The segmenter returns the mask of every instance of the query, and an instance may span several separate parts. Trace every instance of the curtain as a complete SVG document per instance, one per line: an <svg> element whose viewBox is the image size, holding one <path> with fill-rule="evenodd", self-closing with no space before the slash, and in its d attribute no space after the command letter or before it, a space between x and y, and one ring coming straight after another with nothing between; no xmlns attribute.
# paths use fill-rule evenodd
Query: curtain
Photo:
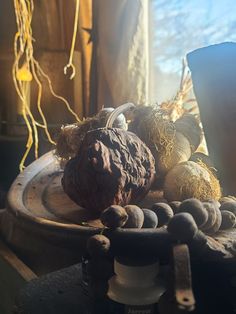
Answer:
<svg viewBox="0 0 236 314"><path fill-rule="evenodd" d="M96 16L95 25L97 33L96 53L97 77L97 110L104 106L117 106L126 102L133 102L139 104L143 104L148 103L149 99L149 73L148 16L148 1L136 0L100 0L94 2L94 15Z"/></svg>

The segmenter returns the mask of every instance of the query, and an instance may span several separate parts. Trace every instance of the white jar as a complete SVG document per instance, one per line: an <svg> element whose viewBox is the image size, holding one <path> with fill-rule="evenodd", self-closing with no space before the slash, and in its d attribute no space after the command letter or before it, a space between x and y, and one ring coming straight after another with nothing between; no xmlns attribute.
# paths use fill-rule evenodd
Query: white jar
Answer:
<svg viewBox="0 0 236 314"><path fill-rule="evenodd" d="M158 279L159 267L159 263L157 262L148 265L140 266L126 265L119 262L115 259L114 266L115 275L109 280L109 284L108 297L112 300L120 304L129 305L134 306L135 310L130 309L127 313L153 313L147 310L147 305L153 305L158 303L160 296L165 292L165 288L162 280ZM140 310L138 309L140 306Z"/></svg>

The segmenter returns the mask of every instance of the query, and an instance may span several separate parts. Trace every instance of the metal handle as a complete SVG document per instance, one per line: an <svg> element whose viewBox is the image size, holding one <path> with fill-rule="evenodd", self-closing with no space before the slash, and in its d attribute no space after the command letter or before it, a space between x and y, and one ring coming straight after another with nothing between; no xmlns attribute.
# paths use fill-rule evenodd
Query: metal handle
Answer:
<svg viewBox="0 0 236 314"><path fill-rule="evenodd" d="M190 311L194 310L195 306L195 300L192 289L191 270L190 263L190 259L188 247L186 244L180 244L173 247L174 268L175 278L175 294L178 308L183 310Z"/></svg>

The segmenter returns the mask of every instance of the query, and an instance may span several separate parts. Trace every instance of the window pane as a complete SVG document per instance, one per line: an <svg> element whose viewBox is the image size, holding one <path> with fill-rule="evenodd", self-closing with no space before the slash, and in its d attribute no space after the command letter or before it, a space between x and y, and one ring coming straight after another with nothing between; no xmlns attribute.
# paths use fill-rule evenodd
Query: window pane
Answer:
<svg viewBox="0 0 236 314"><path fill-rule="evenodd" d="M236 0L193 0L150 0L150 39L151 89L150 93L152 102L167 100L175 94L178 88L182 66L182 58L190 51L205 46L226 41L236 41Z"/></svg>

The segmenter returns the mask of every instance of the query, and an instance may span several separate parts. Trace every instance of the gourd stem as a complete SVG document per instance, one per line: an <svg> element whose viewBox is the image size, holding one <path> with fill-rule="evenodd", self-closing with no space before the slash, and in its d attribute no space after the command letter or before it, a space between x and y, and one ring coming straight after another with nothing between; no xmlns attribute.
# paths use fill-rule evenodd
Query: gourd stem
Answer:
<svg viewBox="0 0 236 314"><path fill-rule="evenodd" d="M105 128L110 128L112 127L114 122L116 119L120 114L125 112L135 107L136 106L132 103L126 103L122 105L115 109L110 115L107 120Z"/></svg>

